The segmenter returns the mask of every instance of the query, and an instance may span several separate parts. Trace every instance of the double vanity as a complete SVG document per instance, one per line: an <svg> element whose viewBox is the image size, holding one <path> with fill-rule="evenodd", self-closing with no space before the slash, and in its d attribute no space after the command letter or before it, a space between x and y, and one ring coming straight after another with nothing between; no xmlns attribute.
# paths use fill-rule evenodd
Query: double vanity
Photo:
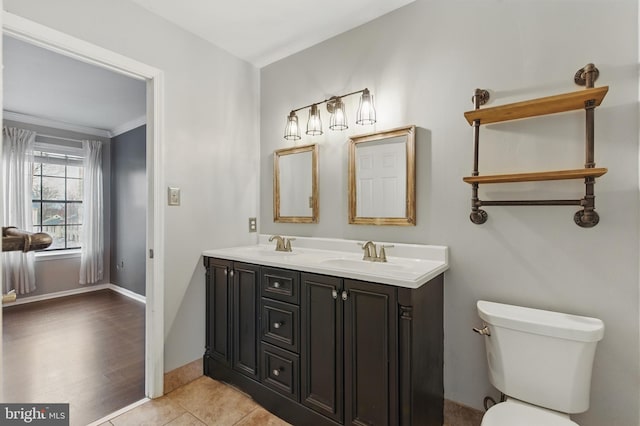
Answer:
<svg viewBox="0 0 640 426"><path fill-rule="evenodd" d="M320 238L298 238L288 244L283 240L269 242L269 236L260 236L257 245L211 250L203 252L206 271L206 345L204 357L204 371L207 376L232 384L248 394L267 409L293 425L443 425L443 274L448 268L447 247L405 244L386 245L381 256L382 244L369 243L359 247L357 241Z"/></svg>

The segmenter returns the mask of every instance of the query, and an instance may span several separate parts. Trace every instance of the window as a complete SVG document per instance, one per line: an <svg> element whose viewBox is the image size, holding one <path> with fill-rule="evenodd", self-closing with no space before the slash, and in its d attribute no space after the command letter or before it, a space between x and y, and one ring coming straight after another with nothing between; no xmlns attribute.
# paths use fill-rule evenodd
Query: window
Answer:
<svg viewBox="0 0 640 426"><path fill-rule="evenodd" d="M80 156L41 151L34 152L32 200L32 208L34 232L44 232L52 236L53 242L47 250L55 250L76 249L81 247L80 234L82 223L83 171L82 160Z"/></svg>

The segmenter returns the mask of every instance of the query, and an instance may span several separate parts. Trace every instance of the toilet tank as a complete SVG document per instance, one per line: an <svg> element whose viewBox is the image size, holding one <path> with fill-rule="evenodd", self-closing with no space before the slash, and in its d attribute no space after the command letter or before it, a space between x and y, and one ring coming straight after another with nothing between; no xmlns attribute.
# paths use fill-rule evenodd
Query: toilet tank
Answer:
<svg viewBox="0 0 640 426"><path fill-rule="evenodd" d="M478 313L488 327L491 336L485 336L485 342L490 381L498 390L511 397L539 406L566 413L578 413L588 410L592 367L597 343L604 336L604 323L598 319L485 301L477 301Z"/></svg>

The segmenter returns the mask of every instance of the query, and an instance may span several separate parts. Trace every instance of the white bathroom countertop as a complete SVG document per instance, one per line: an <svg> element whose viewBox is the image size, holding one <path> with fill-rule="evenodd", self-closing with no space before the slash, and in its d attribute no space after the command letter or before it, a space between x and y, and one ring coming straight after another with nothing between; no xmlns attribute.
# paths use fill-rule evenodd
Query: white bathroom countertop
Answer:
<svg viewBox="0 0 640 426"><path fill-rule="evenodd" d="M386 250L387 263L363 261L363 249L357 244L365 241L323 238L297 237L292 242L292 252L275 252L275 242L268 242L269 235L260 235L258 244L245 246L205 250L203 256L263 265L374 282L408 288L418 288L448 269L448 248L444 246L380 242L374 241L379 249L382 244L395 246Z"/></svg>

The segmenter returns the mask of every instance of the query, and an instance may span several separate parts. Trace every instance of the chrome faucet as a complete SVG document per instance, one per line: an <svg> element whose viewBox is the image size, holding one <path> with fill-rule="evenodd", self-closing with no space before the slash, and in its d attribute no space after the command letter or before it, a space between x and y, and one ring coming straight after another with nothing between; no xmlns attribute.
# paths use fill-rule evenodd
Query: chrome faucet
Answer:
<svg viewBox="0 0 640 426"><path fill-rule="evenodd" d="M376 244L372 241L368 241L364 243L359 243L364 251L363 260L367 261L378 262L387 262L386 253L385 248L392 248L394 245L387 245L381 244L379 254L377 254L377 249Z"/></svg>
<svg viewBox="0 0 640 426"><path fill-rule="evenodd" d="M275 250L277 251L286 252L292 252L291 241L295 240L295 238L288 238L277 235L274 235L269 238L269 242L276 240L276 246Z"/></svg>

